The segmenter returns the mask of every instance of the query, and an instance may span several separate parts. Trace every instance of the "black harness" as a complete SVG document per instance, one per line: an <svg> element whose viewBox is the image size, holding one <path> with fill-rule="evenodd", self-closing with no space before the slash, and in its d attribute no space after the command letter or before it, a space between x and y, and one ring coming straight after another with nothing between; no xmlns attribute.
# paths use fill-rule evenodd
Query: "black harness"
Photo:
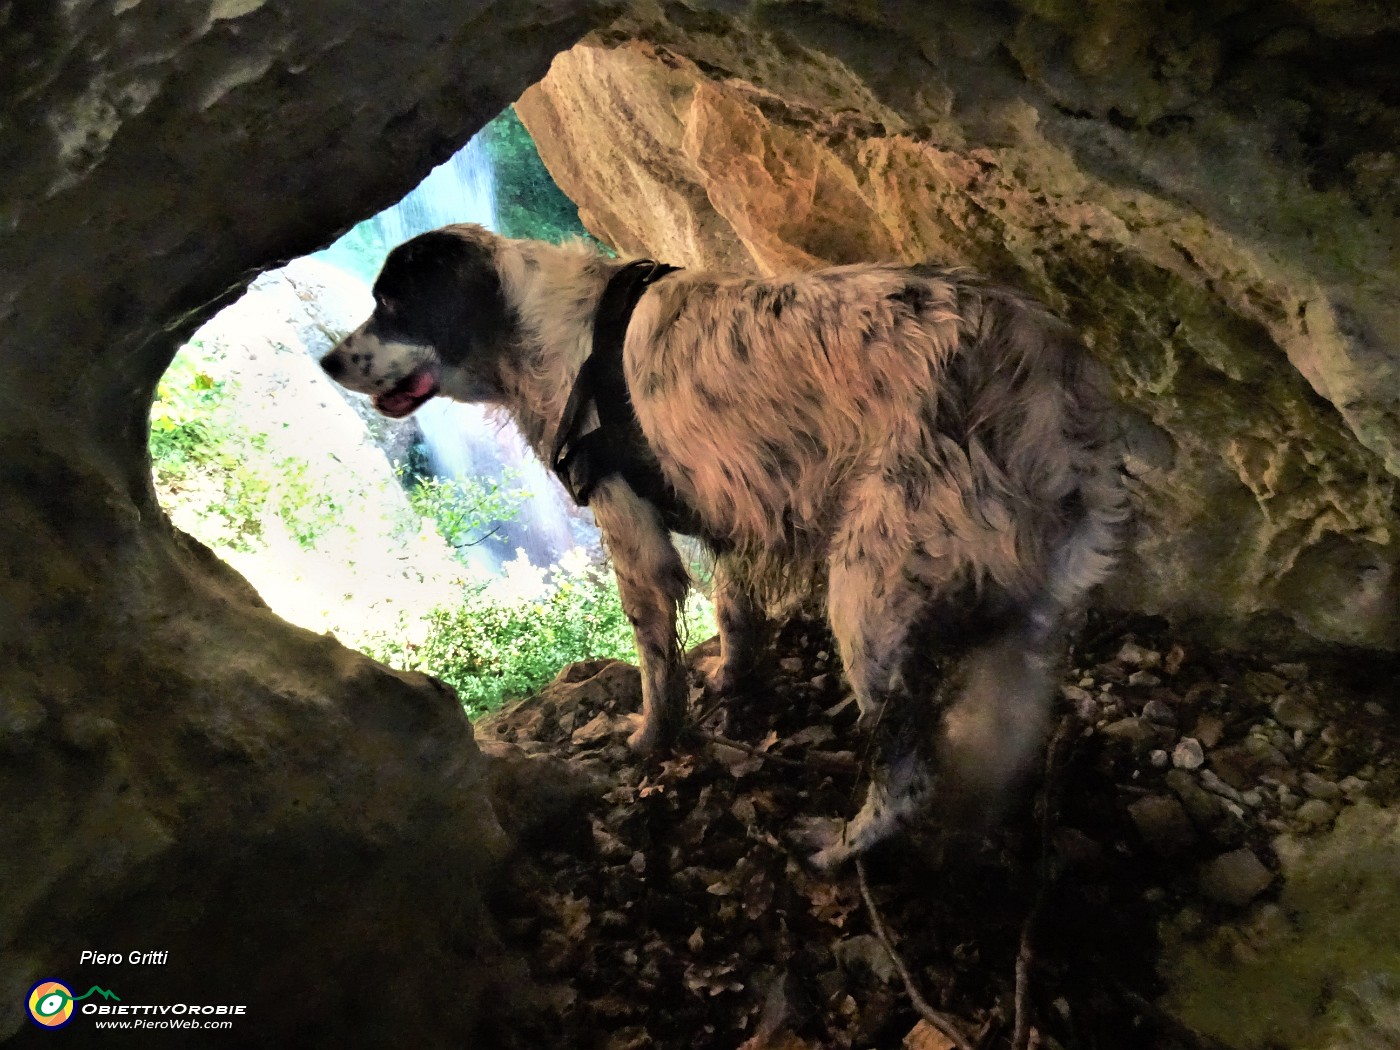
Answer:
<svg viewBox="0 0 1400 1050"><path fill-rule="evenodd" d="M608 281L595 314L591 353L579 370L554 440L549 464L577 505L586 506L598 484L607 477L619 474L639 496L656 506L668 528L691 532L695 515L679 500L665 478L639 423L626 382L622 352L626 331L636 304L652 283L679 268L649 260L640 260L624 266ZM597 428L580 433L590 400L598 416Z"/></svg>

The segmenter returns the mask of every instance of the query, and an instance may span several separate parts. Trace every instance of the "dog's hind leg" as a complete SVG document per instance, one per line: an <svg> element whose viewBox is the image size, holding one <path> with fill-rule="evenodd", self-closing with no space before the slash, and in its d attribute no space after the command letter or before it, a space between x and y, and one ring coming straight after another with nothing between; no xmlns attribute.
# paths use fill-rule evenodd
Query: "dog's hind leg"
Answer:
<svg viewBox="0 0 1400 1050"><path fill-rule="evenodd" d="M704 669L706 690L713 695L720 696L734 691L753 669L765 617L761 606L729 557L720 554L716 560L712 591L720 644L719 657Z"/></svg>
<svg viewBox="0 0 1400 1050"><path fill-rule="evenodd" d="M600 482L590 502L616 573L623 608L633 625L642 679L642 723L627 741L636 752L647 753L672 745L682 725L687 689L676 624L677 607L689 588L689 577L656 508L642 499L618 476Z"/></svg>
<svg viewBox="0 0 1400 1050"><path fill-rule="evenodd" d="M828 617L861 712L861 723L872 733L875 758L872 781L860 812L830 842L813 837L808 843L819 847L811 859L820 868L832 868L896 831L900 825L925 808L932 788L930 771L935 717L912 696L905 677L911 630L930 602L930 587L909 570L913 546L909 536L908 515L896 493L876 484L863 500L851 501L853 510L833 543L829 560Z"/></svg>

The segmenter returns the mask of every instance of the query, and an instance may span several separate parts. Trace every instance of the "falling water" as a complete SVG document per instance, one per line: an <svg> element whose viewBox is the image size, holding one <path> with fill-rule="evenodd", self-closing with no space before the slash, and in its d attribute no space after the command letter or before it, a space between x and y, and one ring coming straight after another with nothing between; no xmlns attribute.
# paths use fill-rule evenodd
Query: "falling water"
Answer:
<svg viewBox="0 0 1400 1050"><path fill-rule="evenodd" d="M495 569L519 547L537 565L548 566L578 542L579 524L571 520L571 507L557 482L532 455L514 426L488 417L483 408L437 398L422 407L415 415L432 470L438 477L501 477L506 470L518 476L521 488L528 493L517 520L499 525L495 542L469 551L471 561ZM468 222L496 229L495 201L490 159L479 135L436 169L397 204L366 221L323 254L327 261L373 278L389 249L415 235L447 224ZM585 543L592 538L583 530Z"/></svg>
<svg viewBox="0 0 1400 1050"><path fill-rule="evenodd" d="M371 220L380 240L390 248L419 233L452 223L470 222L495 229L495 202L489 157L480 136L476 136L446 162L433 169L425 179L396 205L380 213Z"/></svg>

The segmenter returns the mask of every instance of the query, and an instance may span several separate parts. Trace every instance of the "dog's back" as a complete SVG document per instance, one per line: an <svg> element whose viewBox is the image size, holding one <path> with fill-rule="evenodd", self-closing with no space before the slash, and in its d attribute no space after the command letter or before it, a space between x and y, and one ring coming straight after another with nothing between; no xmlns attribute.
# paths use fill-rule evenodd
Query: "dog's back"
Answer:
<svg viewBox="0 0 1400 1050"><path fill-rule="evenodd" d="M969 583L991 583L1022 599L1041 591L1056 568L1055 557L1072 531L1097 513L1116 519L1118 498L1100 433L1104 402L1096 368L1064 325L1033 303L960 272L859 264L761 282L679 274L654 290L639 308L627 340L628 374L639 418L671 482L716 538L759 556L780 558L790 573L794 556L822 559L853 516L870 517L861 501L877 495L881 506L874 532L856 540L865 549L907 544L945 576L954 568ZM1093 585L1108 565L1061 553L1062 598Z"/></svg>

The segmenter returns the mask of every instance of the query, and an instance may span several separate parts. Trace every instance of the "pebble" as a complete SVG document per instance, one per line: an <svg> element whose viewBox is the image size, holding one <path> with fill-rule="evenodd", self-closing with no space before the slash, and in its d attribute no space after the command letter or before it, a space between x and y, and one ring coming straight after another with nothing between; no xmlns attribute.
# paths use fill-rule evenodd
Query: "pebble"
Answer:
<svg viewBox="0 0 1400 1050"><path fill-rule="evenodd" d="M1203 747L1212 748L1218 745L1223 738L1224 732L1224 722L1219 716L1212 714L1203 714L1197 719L1193 734Z"/></svg>
<svg viewBox="0 0 1400 1050"><path fill-rule="evenodd" d="M1363 705L1366 712L1374 716L1380 716L1385 714L1385 707L1376 701L1368 701Z"/></svg>
<svg viewBox="0 0 1400 1050"><path fill-rule="evenodd" d="M1320 799L1312 798L1302 803L1294 814L1297 819L1307 824L1318 826L1330 823L1336 817L1336 811L1332 805Z"/></svg>
<svg viewBox="0 0 1400 1050"><path fill-rule="evenodd" d="M1316 731L1321 724L1319 719L1308 703L1292 693L1286 693L1275 700L1271 706L1274 718L1282 725L1291 730L1300 730L1308 733Z"/></svg>
<svg viewBox="0 0 1400 1050"><path fill-rule="evenodd" d="M1159 666L1162 661L1161 653L1138 645L1132 642L1127 642L1120 649L1116 657L1117 662L1143 668L1151 668Z"/></svg>
<svg viewBox="0 0 1400 1050"><path fill-rule="evenodd" d="M1302 774L1301 785L1305 793L1314 798L1329 802L1337 801L1342 797L1343 791L1339 785L1323 778L1309 771Z"/></svg>
<svg viewBox="0 0 1400 1050"><path fill-rule="evenodd" d="M1171 755L1172 765L1178 769L1191 770L1199 768L1204 762L1204 752L1200 742L1194 738L1188 737L1179 741Z"/></svg>
<svg viewBox="0 0 1400 1050"><path fill-rule="evenodd" d="M1171 755L1166 751L1162 749L1153 749L1149 755L1149 761L1152 767L1158 769L1165 769L1171 762Z"/></svg>
<svg viewBox="0 0 1400 1050"><path fill-rule="evenodd" d="M1211 792L1227 800L1237 803L1241 801L1240 793L1235 789L1223 781L1209 769L1201 769L1200 776L1202 785Z"/></svg>
<svg viewBox="0 0 1400 1050"><path fill-rule="evenodd" d="M1176 728L1178 721L1176 713L1170 705L1160 699L1154 699L1149 701L1143 706L1142 715L1154 724Z"/></svg>
<svg viewBox="0 0 1400 1050"><path fill-rule="evenodd" d="M1142 798L1132 803L1128 808L1128 812L1142 838L1157 852L1165 856L1175 855L1191 849L1197 842L1196 832L1180 802L1174 797L1153 795Z"/></svg>
<svg viewBox="0 0 1400 1050"><path fill-rule="evenodd" d="M1177 644L1172 646L1164 661L1164 670L1169 675L1177 675L1186 658L1186 651L1181 645Z"/></svg>
<svg viewBox="0 0 1400 1050"><path fill-rule="evenodd" d="M1146 749L1157 743L1159 728L1142 718L1129 716L1110 723L1102 729L1102 733L1109 738L1126 742L1132 744L1135 748Z"/></svg>
<svg viewBox="0 0 1400 1050"><path fill-rule="evenodd" d="M1338 786L1348 800L1353 800L1366 792L1367 782L1353 775L1349 775L1339 782Z"/></svg>
<svg viewBox="0 0 1400 1050"><path fill-rule="evenodd" d="M799 657L785 657L779 661L779 667L785 672L792 674L796 674L801 673L804 668L803 660Z"/></svg>
<svg viewBox="0 0 1400 1050"><path fill-rule="evenodd" d="M1252 809L1258 807L1263 803L1264 797L1262 791L1257 788L1252 788L1241 793L1241 798L1243 803Z"/></svg>
<svg viewBox="0 0 1400 1050"><path fill-rule="evenodd" d="M1129 675L1128 680L1128 684L1132 686L1150 687L1160 685L1161 681L1160 677L1146 670L1138 670Z"/></svg>
<svg viewBox="0 0 1400 1050"><path fill-rule="evenodd" d="M1286 811L1292 811L1297 809L1300 804L1300 799L1285 785L1280 785L1278 789L1278 796L1280 808Z"/></svg>
<svg viewBox="0 0 1400 1050"><path fill-rule="evenodd" d="M1273 876L1251 849L1242 848L1222 854L1202 866L1199 878L1201 890L1209 899L1242 908L1265 890L1273 882Z"/></svg>
<svg viewBox="0 0 1400 1050"><path fill-rule="evenodd" d="M1086 702L1093 703L1093 696L1085 689L1079 686L1066 685L1061 687L1061 695L1066 699L1077 704Z"/></svg>

